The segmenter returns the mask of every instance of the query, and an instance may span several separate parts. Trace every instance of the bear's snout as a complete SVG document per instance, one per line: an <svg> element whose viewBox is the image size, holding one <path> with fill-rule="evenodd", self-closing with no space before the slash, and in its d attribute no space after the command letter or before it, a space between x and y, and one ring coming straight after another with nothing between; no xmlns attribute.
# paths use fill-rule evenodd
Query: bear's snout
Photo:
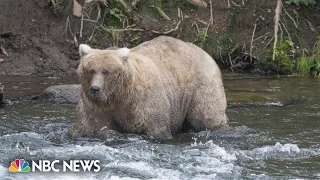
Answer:
<svg viewBox="0 0 320 180"><path fill-rule="evenodd" d="M98 86L94 85L92 86L91 87L91 93L93 96L94 97L98 97L99 96L100 88Z"/></svg>

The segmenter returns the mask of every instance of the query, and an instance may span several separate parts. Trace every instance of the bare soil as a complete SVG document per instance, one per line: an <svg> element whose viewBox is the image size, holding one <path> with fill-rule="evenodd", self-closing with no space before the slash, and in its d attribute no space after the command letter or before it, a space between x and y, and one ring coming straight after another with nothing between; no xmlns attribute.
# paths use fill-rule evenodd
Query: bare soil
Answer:
<svg viewBox="0 0 320 180"><path fill-rule="evenodd" d="M18 74L22 75L27 74L32 74L48 76L64 74L73 74L78 63L77 60L78 57L76 48L71 37L65 33L66 15L55 15L47 1L39 0L17 0L13 1L9 0L0 0L0 44L5 50L8 56L0 53L0 59L4 59L0 64L0 74Z"/></svg>
<svg viewBox="0 0 320 180"><path fill-rule="evenodd" d="M131 14L132 18L128 23L136 25L132 28L143 30L144 31L127 31L117 34L117 37L98 28L92 36L93 30L98 24L90 22L83 22L83 38L79 38L80 26L80 18L74 17L72 13L73 1L65 1L61 12L55 13L47 0L0 0L0 45L6 53L0 52L0 74L10 74L48 76L56 76L70 74L75 74L75 70L78 64L78 44L86 43L96 48L106 48L112 46L123 46L132 47L162 34L153 31L164 32L175 28L178 22L182 21L178 28L167 35L195 43L202 47L219 62L222 68L235 71L249 70L253 71L255 64L261 59L265 58L268 47L273 37L273 19L276 2L272 0L261 0L249 1L235 0L228 6L227 0L212 0L212 12L213 24L209 26L206 39L201 39L201 30L207 29L211 14L209 0L207 8L199 8L182 1L161 0L164 4L162 10L172 19L168 22L155 11L153 7L140 2ZM298 50L302 47L312 50L320 26L319 15L311 12L310 8L300 8L286 5L285 8L291 17L284 13L281 20L287 26L281 30L281 36L287 36L287 30L296 44ZM183 11L183 20L178 17L178 7ZM295 28L292 17L299 27ZM132 1L125 1L130 5ZM253 63L251 59L258 60ZM157 1L149 1L153 4ZM104 12L111 10L106 8ZM80 0L80 4L85 1ZM319 8L314 8L315 12ZM248 56L252 57L249 61Z"/></svg>

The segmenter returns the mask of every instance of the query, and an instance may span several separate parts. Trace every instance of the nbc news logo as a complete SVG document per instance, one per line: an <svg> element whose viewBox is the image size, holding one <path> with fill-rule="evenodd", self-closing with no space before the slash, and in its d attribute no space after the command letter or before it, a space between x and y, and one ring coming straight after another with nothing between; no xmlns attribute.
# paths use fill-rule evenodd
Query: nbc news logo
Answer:
<svg viewBox="0 0 320 180"><path fill-rule="evenodd" d="M11 162L9 169L10 172L30 172L30 171L34 172L38 171L43 172L69 172L67 171L74 172L99 172L100 170L100 161L98 160L71 160L67 161L53 160L54 161L46 160L32 161L31 163L31 167L30 169L29 163L23 159L15 159L17 160Z"/></svg>
<svg viewBox="0 0 320 180"><path fill-rule="evenodd" d="M9 169L10 172L28 172L30 171L30 167L28 162L23 159L17 159L14 161L12 161L10 166Z"/></svg>

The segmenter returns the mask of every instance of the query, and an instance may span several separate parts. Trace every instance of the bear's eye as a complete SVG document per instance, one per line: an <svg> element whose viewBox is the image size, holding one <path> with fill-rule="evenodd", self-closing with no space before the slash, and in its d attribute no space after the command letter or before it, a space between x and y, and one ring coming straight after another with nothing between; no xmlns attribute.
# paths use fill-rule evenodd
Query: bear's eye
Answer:
<svg viewBox="0 0 320 180"><path fill-rule="evenodd" d="M107 75L111 73L107 70L103 70L102 73L105 75Z"/></svg>
<svg viewBox="0 0 320 180"><path fill-rule="evenodd" d="M90 74L94 74L95 72L96 71L92 69L90 70L89 71Z"/></svg>

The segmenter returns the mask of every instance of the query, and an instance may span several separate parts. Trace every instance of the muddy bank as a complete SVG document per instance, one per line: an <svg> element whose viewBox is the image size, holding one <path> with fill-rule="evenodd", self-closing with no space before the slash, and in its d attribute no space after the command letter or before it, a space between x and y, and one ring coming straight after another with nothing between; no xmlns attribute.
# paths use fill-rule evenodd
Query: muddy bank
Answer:
<svg viewBox="0 0 320 180"><path fill-rule="evenodd" d="M33 74L47 76L69 74L74 74L74 71L77 65L77 49L71 37L65 33L66 21L67 14L62 13L58 15L54 13L48 1L24 0L11 1L9 0L0 1L0 45L5 49L6 54L0 53L0 59L4 60L0 64L0 74Z"/></svg>
<svg viewBox="0 0 320 180"><path fill-rule="evenodd" d="M248 1L236 0L229 4L227 0L207 2L207 8L194 6L186 1L171 1L163 0L161 5L158 1L138 1L137 5L127 0L128 10L116 1L112 0L107 1L108 6L99 5L100 9L100 16L97 16L98 8L94 8L84 19L82 24L80 18L73 15L73 1L63 1L59 7L54 7L50 1L30 0L1 0L0 5L0 44L4 52L0 53L0 74L23 74L46 76L53 76L69 74L75 74L75 70L78 64L78 44L87 43L96 48L104 48L112 46L123 46L132 47L163 34L174 37L197 44L205 50L217 60L219 65L224 69L235 72L248 72L269 73L264 69L259 69L262 60L266 59L269 46L273 39L273 25L274 11L276 3L270 0L264 0ZM294 44L293 50L298 53L304 48L311 50L318 34L320 25L319 16L317 10L319 3L311 7L300 7L285 4L285 12L280 19L283 26L280 36L285 37L290 36ZM80 0L78 4L83 5L84 1Z"/></svg>

